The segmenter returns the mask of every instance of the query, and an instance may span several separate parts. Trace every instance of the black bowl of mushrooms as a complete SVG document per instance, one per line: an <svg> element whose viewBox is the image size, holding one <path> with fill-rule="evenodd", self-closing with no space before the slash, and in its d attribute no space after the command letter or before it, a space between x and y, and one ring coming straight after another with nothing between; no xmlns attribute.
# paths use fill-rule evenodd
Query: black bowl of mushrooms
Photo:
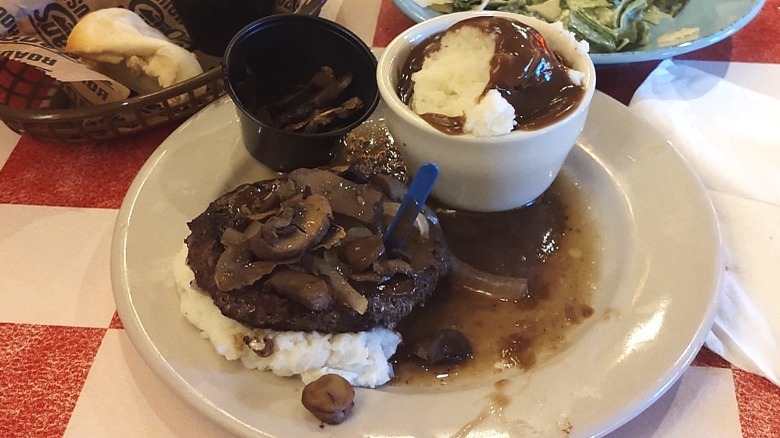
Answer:
<svg viewBox="0 0 780 438"><path fill-rule="evenodd" d="M223 67L228 93L236 105L245 145L257 160L277 171L287 172L300 167L316 167L327 163L332 158L339 139L370 116L380 100L375 78L376 60L369 47L356 35L337 23L317 17L289 14L260 19L243 28L229 43L224 56Z"/></svg>

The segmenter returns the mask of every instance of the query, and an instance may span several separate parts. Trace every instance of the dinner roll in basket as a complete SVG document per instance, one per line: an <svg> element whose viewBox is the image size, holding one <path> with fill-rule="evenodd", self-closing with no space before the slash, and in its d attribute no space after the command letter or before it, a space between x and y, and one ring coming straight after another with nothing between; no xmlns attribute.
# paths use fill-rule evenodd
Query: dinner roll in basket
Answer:
<svg viewBox="0 0 780 438"><path fill-rule="evenodd" d="M149 94L200 74L204 71L194 54L170 41L163 33L147 24L142 18L133 12L122 8L108 8L94 11L88 14L79 21L70 33L65 50L69 53L77 56L84 62L100 72L141 94Z"/></svg>

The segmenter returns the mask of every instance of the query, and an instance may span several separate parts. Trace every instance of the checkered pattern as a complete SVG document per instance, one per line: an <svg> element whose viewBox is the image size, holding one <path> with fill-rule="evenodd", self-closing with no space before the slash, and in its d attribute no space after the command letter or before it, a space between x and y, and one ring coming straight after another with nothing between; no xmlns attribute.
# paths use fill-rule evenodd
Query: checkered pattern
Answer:
<svg viewBox="0 0 780 438"><path fill-rule="evenodd" d="M16 135L0 125L0 351L0 437L54 437L225 436L223 432L176 397L143 362L125 334L113 303L109 273L110 238L118 207L140 166L175 126L170 126L120 141L76 146L43 143ZM702 350L680 381L643 414L614 433L612 437L780 437L780 389L761 377L736 369L710 351ZM760 15L745 30L717 45L684 57L688 59L780 63L780 0L768 0ZM377 47L384 46L401 30L413 24L388 0L344 0L338 19L348 22L361 14L358 33ZM599 68L598 87L624 103L657 63Z"/></svg>

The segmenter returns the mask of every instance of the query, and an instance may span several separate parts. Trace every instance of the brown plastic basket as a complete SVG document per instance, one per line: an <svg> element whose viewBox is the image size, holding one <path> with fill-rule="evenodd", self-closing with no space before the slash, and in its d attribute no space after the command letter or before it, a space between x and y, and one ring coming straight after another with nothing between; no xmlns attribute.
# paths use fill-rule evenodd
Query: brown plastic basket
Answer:
<svg viewBox="0 0 780 438"><path fill-rule="evenodd" d="M0 118L15 132L45 141L73 143L108 140L136 133L170 122L187 118L215 100L225 93L221 66L213 67L200 75L155 93L129 98L120 102L91 106L73 107L66 85L50 78L33 67L0 57Z"/></svg>
<svg viewBox="0 0 780 438"><path fill-rule="evenodd" d="M89 106L78 106L72 98L74 94L68 85L54 80L37 69L26 64L0 57L0 118L12 131L44 141L70 143L105 141L137 133L167 123L188 118L224 94L225 88L221 64L215 66L213 57L204 56L203 62L211 67L200 75L154 93L129 98L120 102ZM297 14L318 15L326 0L277 0L277 5L285 5L287 10Z"/></svg>

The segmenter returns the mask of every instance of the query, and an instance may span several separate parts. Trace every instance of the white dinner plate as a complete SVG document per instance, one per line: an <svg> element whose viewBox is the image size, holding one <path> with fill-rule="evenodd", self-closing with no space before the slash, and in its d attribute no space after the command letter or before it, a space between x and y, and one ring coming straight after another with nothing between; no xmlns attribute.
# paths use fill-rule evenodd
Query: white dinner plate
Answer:
<svg viewBox="0 0 780 438"><path fill-rule="evenodd" d="M467 430L478 436L564 436L579 437L603 435L629 420L650 405L681 376L702 345L714 316L721 265L719 234L713 210L701 183L664 138L610 97L596 93L584 132L562 169L584 192L603 235L603 256L594 301L595 314L569 334L568 346L529 371L511 370L460 389L392 386L357 390L355 410L345 424L324 427L300 405L300 381L246 369L217 355L208 341L181 316L171 263L188 233L186 223L204 210L212 199L239 184L271 176L271 172L253 160L242 145L234 105L225 97L181 125L153 154L135 179L121 208L114 233L111 265L115 299L124 327L142 357L164 381L194 407L235 434L250 436L416 436L465 436ZM509 380L506 386L496 385L498 378Z"/></svg>
<svg viewBox="0 0 780 438"><path fill-rule="evenodd" d="M649 44L637 49L615 53L591 53L594 64L611 64L636 62L663 59L700 49L723 40L743 27L757 15L766 0L689 0L688 4L672 19L667 19L656 25L651 25ZM419 22L442 14L429 8L419 6L412 0L393 0L394 4L411 19ZM686 29L697 29L697 33L692 33L668 43L659 42L659 37L681 31Z"/></svg>

